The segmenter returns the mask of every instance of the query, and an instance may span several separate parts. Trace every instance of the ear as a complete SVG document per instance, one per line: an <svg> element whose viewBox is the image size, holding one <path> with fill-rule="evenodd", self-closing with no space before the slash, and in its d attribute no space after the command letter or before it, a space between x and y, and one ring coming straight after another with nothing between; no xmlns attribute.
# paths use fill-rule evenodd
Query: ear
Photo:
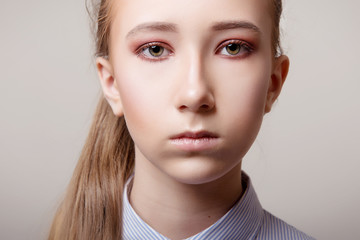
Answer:
<svg viewBox="0 0 360 240"><path fill-rule="evenodd" d="M118 87L114 77L113 70L111 63L106 59L102 57L98 57L96 60L96 65L98 74L103 92L106 99L112 109L114 114L117 116L122 116L123 114L122 104Z"/></svg>
<svg viewBox="0 0 360 240"><path fill-rule="evenodd" d="M278 57L277 57L274 62L273 72L272 73L271 78L268 89L266 102L265 106L264 113L266 113L270 112L273 104L280 94L283 85L286 79L288 73L289 67L289 59L286 55L282 55Z"/></svg>

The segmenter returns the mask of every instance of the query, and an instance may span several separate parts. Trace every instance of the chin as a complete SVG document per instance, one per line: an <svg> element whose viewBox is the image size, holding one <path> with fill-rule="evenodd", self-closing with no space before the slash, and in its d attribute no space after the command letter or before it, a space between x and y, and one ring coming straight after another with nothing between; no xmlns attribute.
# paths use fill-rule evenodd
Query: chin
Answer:
<svg viewBox="0 0 360 240"><path fill-rule="evenodd" d="M224 164L224 162L215 162L212 160L207 159L206 161L201 161L204 159L193 159L189 161L182 162L173 167L172 165L173 169L168 169L167 174L173 178L177 181L182 183L187 184L197 185L209 183L217 180L221 178L233 169L238 163L231 164L229 167L229 164Z"/></svg>

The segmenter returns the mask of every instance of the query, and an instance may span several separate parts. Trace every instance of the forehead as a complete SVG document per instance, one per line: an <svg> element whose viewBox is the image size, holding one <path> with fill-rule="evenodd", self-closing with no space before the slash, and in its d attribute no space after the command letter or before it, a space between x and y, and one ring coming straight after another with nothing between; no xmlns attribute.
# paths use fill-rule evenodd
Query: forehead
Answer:
<svg viewBox="0 0 360 240"><path fill-rule="evenodd" d="M245 21L253 24L258 27L261 32L265 35L270 35L271 31L271 8L268 0L150 0L118 0L113 2L112 13L113 22L111 27L112 35L126 35L137 26L151 22L167 22L176 25L180 31L186 32L191 30L192 34L199 32L203 29L209 29L209 26L215 22Z"/></svg>

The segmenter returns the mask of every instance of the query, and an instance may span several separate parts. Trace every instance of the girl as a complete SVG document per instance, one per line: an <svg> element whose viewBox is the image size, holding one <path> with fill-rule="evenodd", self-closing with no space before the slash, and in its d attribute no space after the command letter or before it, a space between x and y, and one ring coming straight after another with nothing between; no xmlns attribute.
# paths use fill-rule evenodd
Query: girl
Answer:
<svg viewBox="0 0 360 240"><path fill-rule="evenodd" d="M281 54L279 42L279 22L282 8L280 0L130 0L102 0L97 11L96 54L96 64L103 92L89 135L65 198L55 217L49 239L308 239L312 239L262 209L249 178L241 169L241 161L257 136L264 114L268 113L279 95L288 71L289 59Z"/></svg>

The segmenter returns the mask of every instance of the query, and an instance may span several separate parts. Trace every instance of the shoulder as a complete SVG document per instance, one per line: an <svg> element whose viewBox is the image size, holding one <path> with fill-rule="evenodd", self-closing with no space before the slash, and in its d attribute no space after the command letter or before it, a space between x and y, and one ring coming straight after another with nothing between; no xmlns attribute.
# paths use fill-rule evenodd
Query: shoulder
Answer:
<svg viewBox="0 0 360 240"><path fill-rule="evenodd" d="M270 213L265 210L264 209L263 222L258 232L256 239L259 240L268 240L272 239L277 240L314 240L314 238L304 233L280 219L276 217Z"/></svg>

